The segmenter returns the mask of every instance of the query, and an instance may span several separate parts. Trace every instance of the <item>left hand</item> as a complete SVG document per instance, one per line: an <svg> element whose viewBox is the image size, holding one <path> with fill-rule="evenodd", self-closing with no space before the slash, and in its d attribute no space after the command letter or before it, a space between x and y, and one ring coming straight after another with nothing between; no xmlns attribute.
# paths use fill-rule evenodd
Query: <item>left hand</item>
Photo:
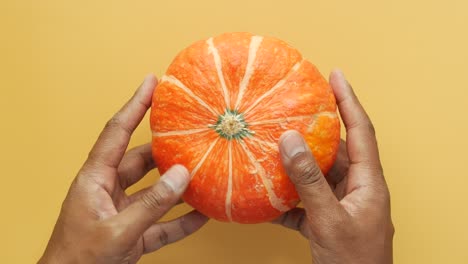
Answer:
<svg viewBox="0 0 468 264"><path fill-rule="evenodd" d="M393 238L395 230L391 218L390 193L386 183L381 162L374 128L370 119L350 85L340 71L334 71L330 77L330 83L336 98L339 111L346 129L347 142L342 141L335 164L325 179L309 147L300 134L295 131L286 131L280 139L280 155L285 169L294 184L305 208L295 208L287 212L273 222L298 231L309 240L309 245L314 263L393 263Z"/></svg>
<svg viewBox="0 0 468 264"><path fill-rule="evenodd" d="M63 203L61 211L47 248L39 263L136 263L142 255L156 250L167 244L181 239L193 233L206 223L208 219L197 211L193 211L177 219L167 222L156 223L168 210L178 203L190 180L190 176L184 167L177 165L168 170L156 184L129 196L125 194L125 189L138 181L148 172L155 167L152 157L150 144L139 146L125 153L132 133L141 121L151 104L152 94L157 82L156 78L150 74L126 105L108 121L83 166L74 180Z"/></svg>

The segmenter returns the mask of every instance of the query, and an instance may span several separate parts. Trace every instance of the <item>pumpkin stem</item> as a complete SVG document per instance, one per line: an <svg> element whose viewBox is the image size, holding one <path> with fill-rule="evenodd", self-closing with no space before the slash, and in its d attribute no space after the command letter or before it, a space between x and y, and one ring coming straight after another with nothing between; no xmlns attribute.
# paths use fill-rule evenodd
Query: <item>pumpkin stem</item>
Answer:
<svg viewBox="0 0 468 264"><path fill-rule="evenodd" d="M223 115L219 115L216 124L209 126L212 128L221 136L229 140L234 139L241 139L245 137L250 136L254 134L254 132L248 129L248 125L245 120L243 114L235 110L226 109L225 113Z"/></svg>

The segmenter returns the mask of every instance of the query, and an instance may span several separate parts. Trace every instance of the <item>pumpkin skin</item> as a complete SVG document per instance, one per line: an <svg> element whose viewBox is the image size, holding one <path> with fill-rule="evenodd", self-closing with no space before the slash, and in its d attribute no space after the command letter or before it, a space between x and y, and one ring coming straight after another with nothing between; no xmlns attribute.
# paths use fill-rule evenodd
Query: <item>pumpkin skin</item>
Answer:
<svg viewBox="0 0 468 264"><path fill-rule="evenodd" d="M190 171L192 179L183 197L184 201L208 217L224 222L257 223L271 221L298 204L299 198L281 163L278 147L279 136L287 130L294 129L301 133L310 147L322 172L326 174L334 162L340 141L340 124L337 114L336 102L330 86L314 65L304 59L298 51L279 39L240 32L224 34L194 43L180 52L168 68L154 91L150 116L153 157L161 174L177 163L183 165Z"/></svg>

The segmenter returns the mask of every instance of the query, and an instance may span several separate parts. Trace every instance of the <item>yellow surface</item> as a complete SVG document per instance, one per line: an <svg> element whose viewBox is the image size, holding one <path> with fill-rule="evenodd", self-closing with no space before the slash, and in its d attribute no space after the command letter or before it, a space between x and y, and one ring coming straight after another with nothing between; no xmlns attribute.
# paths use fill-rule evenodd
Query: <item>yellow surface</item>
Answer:
<svg viewBox="0 0 468 264"><path fill-rule="evenodd" d="M229 1L48 1L1 1L0 6L0 45L1 183L0 254L2 263L33 263L42 253L54 224L67 189L104 123L133 92L147 72L153 72L160 76L179 50L196 40L227 31L246 31L283 38L296 47L326 75L334 67L341 67L345 71L376 125L387 179L391 189L393 218L396 226L394 246L395 263L467 263L468 255L467 143L468 67L468 2L463 0L375 1L253 1L249 0ZM204 229L184 241L167 247L142 259L141 263L305 263L310 259L306 241L297 234L269 224L249 226L211 222ZM147 118L136 132L132 146L151 140ZM154 171L135 188L151 184L157 177ZM189 209L182 206L167 217L174 217Z"/></svg>

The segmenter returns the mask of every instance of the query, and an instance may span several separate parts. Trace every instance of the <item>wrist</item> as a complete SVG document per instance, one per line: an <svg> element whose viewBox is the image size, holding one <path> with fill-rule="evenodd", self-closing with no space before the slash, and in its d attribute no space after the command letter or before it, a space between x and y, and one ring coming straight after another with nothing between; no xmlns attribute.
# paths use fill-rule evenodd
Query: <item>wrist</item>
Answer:
<svg viewBox="0 0 468 264"><path fill-rule="evenodd" d="M39 258L38 264L63 264L73 263L75 262L71 260L71 255L66 253L62 250L61 249L53 248L48 247L40 259Z"/></svg>
<svg viewBox="0 0 468 264"><path fill-rule="evenodd" d="M47 252L39 259L38 264L50 264L63 263L58 256L52 255L54 254L48 254Z"/></svg>

